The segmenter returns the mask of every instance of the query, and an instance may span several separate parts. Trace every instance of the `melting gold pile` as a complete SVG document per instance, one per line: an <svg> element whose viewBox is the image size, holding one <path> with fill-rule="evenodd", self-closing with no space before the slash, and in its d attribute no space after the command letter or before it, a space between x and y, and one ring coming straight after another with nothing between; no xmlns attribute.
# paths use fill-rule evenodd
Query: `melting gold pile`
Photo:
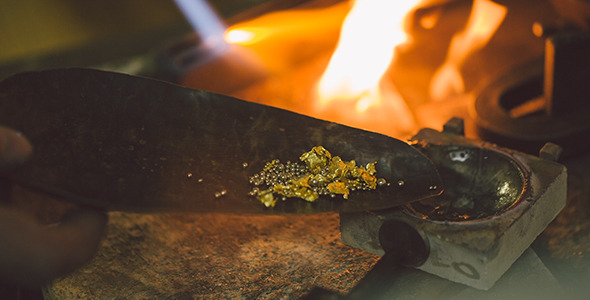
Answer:
<svg viewBox="0 0 590 300"><path fill-rule="evenodd" d="M256 186L249 194L256 196L266 207L274 207L277 200L276 196L280 196L283 201L289 197L300 198L310 202L314 201L321 195L329 195L333 197L340 193L344 199L348 199L349 192L357 190L374 190L378 185L386 185L385 179L378 179L374 176L376 172L375 167L376 162L370 163L365 166L357 166L354 160L346 162L337 156L332 157L329 151L322 146L318 146L300 156L300 160L306 164L288 162L284 164L277 159L267 163L261 172L250 177L250 183ZM259 186L265 186L268 188L262 190Z"/></svg>

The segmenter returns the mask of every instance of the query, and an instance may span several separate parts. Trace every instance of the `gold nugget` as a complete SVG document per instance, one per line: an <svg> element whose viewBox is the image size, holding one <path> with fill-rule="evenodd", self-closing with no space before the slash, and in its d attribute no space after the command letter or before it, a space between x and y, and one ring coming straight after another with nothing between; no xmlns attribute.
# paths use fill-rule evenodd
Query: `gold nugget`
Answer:
<svg viewBox="0 0 590 300"><path fill-rule="evenodd" d="M250 194L256 197L267 207L275 207L278 197L283 200L287 198L300 198L310 202L317 200L321 196L331 196L342 195L343 199L348 199L350 192L357 190L373 190L386 180L375 178L376 169L375 168L376 162L370 163L365 166L357 166L354 160L347 162L343 161L339 156L332 157L331 153L322 146L316 146L309 151L301 155L300 159L304 164L288 162L284 164L277 159L267 163L262 171L250 177L250 183L255 186Z"/></svg>

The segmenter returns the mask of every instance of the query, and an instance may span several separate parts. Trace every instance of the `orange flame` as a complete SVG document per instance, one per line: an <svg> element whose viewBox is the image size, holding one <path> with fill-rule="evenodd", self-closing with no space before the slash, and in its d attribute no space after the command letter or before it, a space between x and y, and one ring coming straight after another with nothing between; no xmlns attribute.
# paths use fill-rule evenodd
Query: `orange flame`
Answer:
<svg viewBox="0 0 590 300"><path fill-rule="evenodd" d="M355 0L319 9L282 11L269 13L255 19L234 25L225 34L225 40L230 44L243 46L254 51L272 74L280 74L297 66L293 61L306 62L306 57L317 54L320 48L325 49L337 45L325 71L317 83L316 98L310 111L302 112L313 116L368 130L394 135L408 134L416 129L414 116L389 78L383 78L387 72L394 57L396 47L410 41L404 29L407 16L421 0L405 1L379 0Z"/></svg>
<svg viewBox="0 0 590 300"><path fill-rule="evenodd" d="M359 98L377 85L381 77L388 67L393 55L395 46L406 41L407 37L403 29L404 16L414 5L409 1L385 1L357 0L343 23L339 43L319 84L320 101L325 102L340 98Z"/></svg>
<svg viewBox="0 0 590 300"><path fill-rule="evenodd" d="M391 124L390 118L394 117L398 127L410 130L414 123L411 113L391 83L385 82L382 78L391 63L397 46L409 41L404 29L405 17L419 1L363 0L356 0L343 24L338 45L327 67L318 84L318 110L329 111L333 115L335 110L342 110L341 114L345 115L346 121L350 125L378 131L379 129L369 124L361 124L366 122L378 124ZM369 112L371 108L381 110L380 117L387 119L375 122L375 111ZM370 119L354 121L355 116L362 119Z"/></svg>
<svg viewBox="0 0 590 300"><path fill-rule="evenodd" d="M445 62L439 68L434 75L430 85L430 97L434 100L440 100L463 93L465 90L463 79L459 70L468 56L470 54L484 47L488 42L501 24L505 17L507 12L507 8L490 0L475 0L472 9L470 16L464 30L456 34L451 41Z"/></svg>

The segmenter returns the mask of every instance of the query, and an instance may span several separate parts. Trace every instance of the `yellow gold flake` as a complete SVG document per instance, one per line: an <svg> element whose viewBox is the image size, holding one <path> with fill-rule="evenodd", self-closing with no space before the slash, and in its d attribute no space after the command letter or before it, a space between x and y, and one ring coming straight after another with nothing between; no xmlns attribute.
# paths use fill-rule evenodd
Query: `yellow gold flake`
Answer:
<svg viewBox="0 0 590 300"><path fill-rule="evenodd" d="M342 194L344 199L348 199L349 192L350 192L348 188L345 183L337 181L336 182L332 182L327 185L329 191L334 194Z"/></svg>
<svg viewBox="0 0 590 300"><path fill-rule="evenodd" d="M250 183L256 186L249 194L255 196L267 207L275 207L278 195L283 198L300 198L310 202L317 200L321 196L333 196L340 195L347 200L350 192L357 190L373 190L385 184L385 179L376 179L376 162L370 163L365 166L357 166L354 160L348 162L344 161L338 156L333 156L328 150L321 146L317 146L300 156L301 163L288 162L284 164L277 159L267 163L261 172L250 177Z"/></svg>

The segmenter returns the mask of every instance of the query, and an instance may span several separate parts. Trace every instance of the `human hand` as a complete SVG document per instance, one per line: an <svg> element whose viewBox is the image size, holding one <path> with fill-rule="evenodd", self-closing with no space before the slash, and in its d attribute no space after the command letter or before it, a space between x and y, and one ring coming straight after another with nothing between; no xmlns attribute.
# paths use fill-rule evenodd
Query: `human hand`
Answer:
<svg viewBox="0 0 590 300"><path fill-rule="evenodd" d="M13 208L0 205L0 283L30 287L37 287L46 283L55 278L68 274L88 262L94 255L104 234L107 218L106 213L86 208L78 208L71 210L64 215L58 224L49 226L39 224L33 217ZM10 129L0 126L0 172L6 172L25 162L33 150L29 142L22 136Z"/></svg>

